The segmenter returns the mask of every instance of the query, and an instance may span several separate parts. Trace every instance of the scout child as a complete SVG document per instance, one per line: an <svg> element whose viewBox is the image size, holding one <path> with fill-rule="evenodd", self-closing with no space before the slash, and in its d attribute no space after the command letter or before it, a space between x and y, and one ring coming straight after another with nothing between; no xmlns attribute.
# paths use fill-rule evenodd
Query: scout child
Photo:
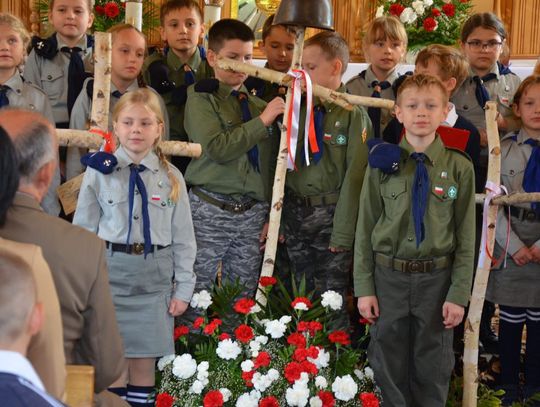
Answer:
<svg viewBox="0 0 540 407"><path fill-rule="evenodd" d="M291 67L293 50L294 50L295 32L294 27L277 24L273 24L274 15L270 15L266 20L262 29L262 41L259 42L259 49L263 51L267 59L266 68L271 69L278 72L287 73ZM269 102L276 96L285 96L287 90L285 86L271 83L262 79L249 76L244 83L251 93L268 102Z"/></svg>
<svg viewBox="0 0 540 407"><path fill-rule="evenodd" d="M93 155L84 177L73 222L95 233L106 242L110 285L121 335L123 339L128 366L124 374L109 390L126 397L131 404L139 406L154 405L152 395L154 388L156 357L173 353L173 317L180 315L187 309L195 283L193 268L196 250L187 191L180 172L166 160L159 147L164 128L164 121L157 94L148 89L142 88L128 92L118 101L113 112L113 129L121 145L113 155L101 152Z"/></svg>
<svg viewBox="0 0 540 407"><path fill-rule="evenodd" d="M1 46L0 53L0 108L10 106L41 112L47 119L54 123L53 113L47 95L39 88L24 80L19 71L24 62L26 51L30 41L30 36L20 19L8 13L0 13L0 42ZM43 209L51 215L56 216L60 213L60 205L55 191L60 184L60 174L57 170L50 188L42 203Z"/></svg>
<svg viewBox="0 0 540 407"><path fill-rule="evenodd" d="M448 112L448 91L440 81L432 76L419 74L407 78L398 90L396 105L396 116L404 125L406 133L398 146L390 144L374 146L370 152L369 165L361 193L354 256L354 287L360 314L372 323L368 356L386 404L393 406L445 406L454 358L452 347L453 328L461 322L470 294L474 253L474 176L473 167L467 156L461 152L444 146L436 131ZM397 150L397 161L381 164L389 155L388 148Z"/></svg>
<svg viewBox="0 0 540 407"><path fill-rule="evenodd" d="M378 97L395 100L392 88L393 82L398 78L397 65L403 60L407 47L407 35L403 25L398 18L391 16L384 16L375 19L369 26L363 41L366 58L370 63L367 69L351 79L346 84L346 88L351 94L365 96ZM381 137L382 132L392 117L390 110L370 107L368 113L373 125L374 137Z"/></svg>
<svg viewBox="0 0 540 407"><path fill-rule="evenodd" d="M272 166L276 160L280 134L272 125L276 117L284 112L285 101L277 97L267 104L260 99L247 93L247 89L242 85L247 75L217 68L216 64L219 57L226 57L250 64L252 58L254 35L248 26L238 20L224 19L215 23L209 31L208 61L214 69L216 78L199 82L188 91L185 120L185 128L192 141L202 144L202 156L190 162L186 174L186 181L191 184L190 199L198 251L195 266L197 278L197 291L204 289L211 290L217 274L218 264L222 263L222 279L232 281L239 278L245 296L253 295L257 287L261 257L259 249L259 237L269 210L270 189L273 178Z"/></svg>
<svg viewBox="0 0 540 407"><path fill-rule="evenodd" d="M129 24L117 24L106 31L112 35L111 70L111 92L109 102L109 109L112 113L117 102L124 93L147 86L140 76L146 50L146 40L144 34ZM70 128L83 130L88 129L91 116L94 79L89 77L83 84L83 88L74 105L70 120ZM83 167L80 162L81 156L86 153L86 149L68 147L68 155L66 165L66 178L69 179L83 172ZM164 139L169 140L169 120L165 105L162 98L158 96L164 116ZM112 131L112 118L109 114L109 121L108 130Z"/></svg>
<svg viewBox="0 0 540 407"><path fill-rule="evenodd" d="M164 97L167 108L168 115L171 119L170 140L188 141L188 136L184 128L184 113L187 87L199 80L212 77L213 72L206 58L206 50L197 44L204 34L203 14L198 2L193 0L170 0L163 3L160 10L160 35L166 46L162 53L154 53L145 60L143 68L145 81ZM190 161L188 157L172 157L172 163L184 173Z"/></svg>
<svg viewBox="0 0 540 407"><path fill-rule="evenodd" d="M328 290L334 290L345 298L350 284L350 271L352 264L352 250L361 186L367 164L367 139L372 137L369 119L364 109L357 106L350 112L328 101L322 101L315 98L314 117L319 152L312 155L308 166L304 153L304 135L299 135L296 157L296 170L288 173L286 180L286 193L283 216L286 242L293 275L298 282L305 277L308 291L315 290L317 296ZM314 83L344 93L345 88L341 81L342 75L346 71L349 59L349 50L345 41L338 33L322 32L306 40L303 55L303 66ZM341 327L349 326L347 316L345 312L339 322ZM302 120L299 127L303 129Z"/></svg>
<svg viewBox="0 0 540 407"><path fill-rule="evenodd" d="M495 268L490 274L486 298L499 305L499 351L501 366L500 384L505 391L503 403L507 405L520 401L520 362L523 327L527 327L523 396L525 400L540 391L540 209L539 202L512 205L509 209L501 206L498 213L496 240L499 249L506 247L508 238L508 253L506 267ZM540 148L538 144L540 140L540 76L530 76L522 82L514 97L514 112L521 120L522 126L520 130L506 135L501 142L501 181L510 194L516 192L540 192L540 177L539 164Z"/></svg>

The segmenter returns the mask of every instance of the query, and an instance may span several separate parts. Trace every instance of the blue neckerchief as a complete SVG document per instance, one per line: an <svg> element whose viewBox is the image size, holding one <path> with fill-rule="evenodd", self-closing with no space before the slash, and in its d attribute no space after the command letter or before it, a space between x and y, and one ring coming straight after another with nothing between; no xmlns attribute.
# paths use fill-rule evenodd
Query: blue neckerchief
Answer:
<svg viewBox="0 0 540 407"><path fill-rule="evenodd" d="M6 85L0 85L0 108L7 106L9 106L9 100L7 96L7 92L9 91L10 87Z"/></svg>
<svg viewBox="0 0 540 407"><path fill-rule="evenodd" d="M70 60L68 68L68 95L67 97L68 113L71 114L72 108L82 88L82 84L81 80L84 76L85 72L83 61L80 52L83 50L79 47L62 47L61 50L69 55Z"/></svg>
<svg viewBox="0 0 540 407"><path fill-rule="evenodd" d="M476 75L472 78L476 85L475 93L476 99L479 105L484 108L486 103L490 100L490 96L488 91L484 84L484 83L492 80L497 78L497 75L494 73L490 73L482 77Z"/></svg>
<svg viewBox="0 0 540 407"><path fill-rule="evenodd" d="M318 163L322 157L323 153L324 145L324 121L326 110L323 105L316 105L314 108L314 124L316 135L317 144L319 148L319 153L313 153L313 159L315 163Z"/></svg>
<svg viewBox="0 0 540 407"><path fill-rule="evenodd" d="M532 151L527 163L522 183L522 186L525 192L540 192L540 148L537 140L532 139L528 138L524 143L529 145L532 147ZM540 202L531 202L531 206L534 211L540 214Z"/></svg>
<svg viewBox="0 0 540 407"><path fill-rule="evenodd" d="M368 115L370 118L372 123L374 135L375 138L380 138L380 128L381 112L381 108L369 107L368 110ZM381 98L381 91L387 89L391 87L391 83L387 81L380 82L376 80L371 83L371 87L373 88L373 92L371 97L377 98Z"/></svg>
<svg viewBox="0 0 540 407"><path fill-rule="evenodd" d="M148 198L146 189L143 181L139 173L147 168L143 165L130 164L129 194L129 210L128 233L126 241L126 245L130 245L130 235L132 226L133 208L134 204L135 186L136 186L140 194L142 203L141 207L142 209L143 225L144 247L144 257L146 258L147 254L151 252L152 244L150 230L150 222L148 208Z"/></svg>
<svg viewBox="0 0 540 407"><path fill-rule="evenodd" d="M112 92L112 96L114 96L114 97L119 99L120 98L123 96L123 92L122 94L119 90L116 90Z"/></svg>
<svg viewBox="0 0 540 407"><path fill-rule="evenodd" d="M239 101L242 113L242 119L244 123L248 122L253 118L249 109L248 94L234 90L231 93L231 95L235 96ZM249 160L254 169L258 172L260 171L259 164L259 154L257 145L255 145L247 152Z"/></svg>
<svg viewBox="0 0 540 407"><path fill-rule="evenodd" d="M420 244L425 238L425 232L424 217L427 206L428 194L430 186L430 182L427 169L424 163L427 157L424 153L415 153L411 153L411 157L416 161L416 167L414 177L412 193L412 210L416 240L416 247L418 248Z"/></svg>

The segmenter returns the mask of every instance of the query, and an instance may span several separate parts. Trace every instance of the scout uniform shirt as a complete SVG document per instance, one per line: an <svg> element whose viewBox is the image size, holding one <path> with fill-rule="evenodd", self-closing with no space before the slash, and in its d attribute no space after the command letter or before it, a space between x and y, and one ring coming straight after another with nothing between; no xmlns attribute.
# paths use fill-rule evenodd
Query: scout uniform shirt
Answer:
<svg viewBox="0 0 540 407"><path fill-rule="evenodd" d="M321 103L316 98L314 103L322 104L326 112L324 119L323 151L320 161L316 163L312 160L309 166L303 165L304 155L304 147L303 122L305 118L305 108L303 109L299 127L300 131L297 148L296 159L297 170L288 172L286 179L286 186L287 192L299 197L321 196L327 194L339 194L335 211L330 245L334 247L351 248L354 237L360 192L367 164L367 139L372 137L371 124L364 109L358 106L349 111L327 101ZM346 88L342 85L337 91L344 92Z"/></svg>
<svg viewBox="0 0 540 407"><path fill-rule="evenodd" d="M171 119L170 138L172 140L188 141L188 135L184 128L184 120L185 100L177 100L173 96L171 89L173 86L177 88L185 84L185 74L184 65L173 51L169 49L165 54L157 53L150 55L145 61L143 67L143 75L145 82L154 88L157 92L161 94L167 107L168 114ZM205 55L204 49L198 47L192 56L185 65L189 66L195 77L195 81L213 77L213 70L208 64ZM154 63L161 63L166 64L169 71L167 78L160 78L152 77L148 68ZM163 82L168 82L171 86L168 88L164 86Z"/></svg>
<svg viewBox="0 0 540 407"><path fill-rule="evenodd" d="M231 94L232 88L214 79L217 89L210 92L196 92L193 86L189 88L186 106L185 128L192 141L202 145L202 156L191 161L186 172L186 182L191 185L201 187L212 192L232 196L235 200L246 196L259 201L269 201L273 172L271 168L276 159L279 142L279 133L272 127L265 127L259 116L266 106L265 102L256 97L248 95L248 101L252 119L244 123L242 119L241 107L237 97ZM254 169L248 158L247 153L254 145L258 145L260 173ZM247 89L242 85L238 92L247 93Z"/></svg>
<svg viewBox="0 0 540 407"><path fill-rule="evenodd" d="M361 297L375 295L374 276L374 253L380 253L400 259L430 259L442 256L453 256L452 282L445 301L465 306L469 300L473 269L475 224L474 179L473 166L467 157L459 151L445 148L438 135L425 152L427 157L425 162L430 180L427 207L424 217L425 231L425 238L417 249L412 211L412 185L417 162L409 156L415 151L404 136L400 143L402 149L398 172L390 175L369 166L364 182L361 194L355 245L354 287L356 296Z"/></svg>
<svg viewBox="0 0 540 407"><path fill-rule="evenodd" d="M196 246L186 186L180 173L175 167L170 168L180 183L179 201L175 203L168 200L171 187L167 172L154 152L150 152L141 162L147 169L139 174L144 182L148 197L148 208L152 245L171 246L174 260L174 274L177 282L174 296L188 302L195 286L195 276L192 268L196 251ZM97 234L101 239L112 243L125 244L128 233L129 199L129 190L130 166L133 162L121 145L115 153L118 163L111 174L103 174L90 167L86 170L81 187L73 223ZM136 192L134 202L132 224L129 244L144 243L142 206L140 194Z"/></svg>
<svg viewBox="0 0 540 407"><path fill-rule="evenodd" d="M354 95L357 95L371 97L375 89L374 90L373 82L379 82L372 70L370 65L369 67L358 75L350 79L345 85L348 92ZM389 86L381 87L380 97L386 99L395 100L394 92L391 86L399 76L396 68L383 80L389 83ZM381 111L380 129L381 135L383 131L392 118L393 117L390 110L386 109L380 109Z"/></svg>
<svg viewBox="0 0 540 407"><path fill-rule="evenodd" d="M512 117L512 105L513 97L521 81L519 77L513 73L500 74L498 64L494 64L490 72L495 75L495 78L484 82L484 85L488 92L491 100L497 102L497 110L506 118ZM475 125L479 129L485 129L485 111L476 99L476 92L477 84L473 78L477 75L470 69L470 75L454 93L451 98L456 108L458 114L465 117Z"/></svg>
<svg viewBox="0 0 540 407"><path fill-rule="evenodd" d="M70 61L69 55L65 52L60 51L66 44L61 42L58 34L54 34L58 43L57 50L59 51L50 59L40 56L33 48L28 57L25 66L23 75L26 80L38 86L48 95L51 105L54 117L54 121L58 124L63 123L67 126L69 119L67 103L68 91L68 69ZM76 46L82 49L81 55L86 72L93 72L92 59L92 48L89 44L88 36L84 35ZM46 40L42 40L41 45L47 47Z"/></svg>

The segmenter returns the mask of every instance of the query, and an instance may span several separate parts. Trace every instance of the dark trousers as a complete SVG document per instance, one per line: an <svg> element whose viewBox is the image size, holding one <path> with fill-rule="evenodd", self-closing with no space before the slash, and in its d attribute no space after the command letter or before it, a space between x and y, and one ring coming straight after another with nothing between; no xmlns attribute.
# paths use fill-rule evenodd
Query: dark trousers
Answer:
<svg viewBox="0 0 540 407"><path fill-rule="evenodd" d="M426 273L405 273L377 265L374 276L380 316L370 329L371 339L368 349L368 358L375 374L375 378L381 389L385 407L445 407L451 373L454 363L454 357L452 349L453 330L443 328L442 307L450 285L450 269L441 269Z"/></svg>

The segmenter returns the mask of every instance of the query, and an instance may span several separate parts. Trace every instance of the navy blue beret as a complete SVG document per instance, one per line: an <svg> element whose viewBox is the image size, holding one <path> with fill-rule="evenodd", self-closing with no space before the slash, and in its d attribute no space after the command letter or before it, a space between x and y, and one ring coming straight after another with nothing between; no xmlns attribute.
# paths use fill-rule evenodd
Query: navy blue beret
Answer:
<svg viewBox="0 0 540 407"><path fill-rule="evenodd" d="M81 159L81 163L85 166L90 167L104 174L108 174L112 173L114 169L118 162L116 157L113 154L101 151L97 152L84 155Z"/></svg>
<svg viewBox="0 0 540 407"><path fill-rule="evenodd" d="M368 160L369 165L373 168L379 169L386 174L390 174L395 172L399 169L399 165L401 153L401 149L398 145L385 142L379 138L374 138L367 141L367 144L369 149Z"/></svg>

